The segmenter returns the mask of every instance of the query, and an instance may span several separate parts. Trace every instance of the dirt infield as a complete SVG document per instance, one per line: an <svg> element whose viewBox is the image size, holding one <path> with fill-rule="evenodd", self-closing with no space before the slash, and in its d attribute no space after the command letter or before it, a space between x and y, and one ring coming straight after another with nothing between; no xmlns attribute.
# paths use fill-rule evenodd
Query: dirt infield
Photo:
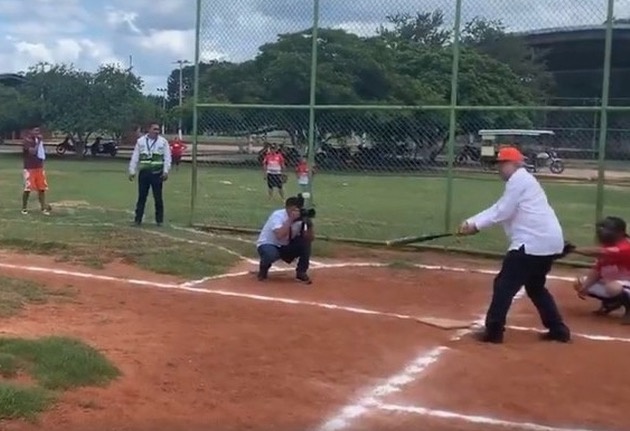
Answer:
<svg viewBox="0 0 630 431"><path fill-rule="evenodd" d="M3 253L0 265L3 275L41 281L52 287L72 286L79 291L73 302L29 307L22 315L2 321L3 334L33 336L51 334L77 336L102 350L121 370L124 376L107 388L88 388L66 393L59 404L36 424L21 422L0 423L2 430L188 430L294 429L319 431L415 429L481 431L494 429L556 431L565 429L628 430L624 408L630 401L630 373L623 372L630 353L630 334L612 318L602 320L589 316L590 305L575 298L566 281L556 279L550 283L571 326L577 334L572 345L540 343L533 329L539 325L532 306L525 299L516 303L509 321L518 328L509 330L504 346L478 345L469 338L469 330L445 330L423 324L416 318L437 317L474 322L484 313L489 296L492 274L467 272L465 263L432 257L428 264L450 265L458 268L396 267L355 262L317 262L313 268L314 285L295 284L288 272L277 272L265 283L256 282L245 264L229 277L193 281L157 276L119 263L99 272L61 264L44 257L28 257ZM479 264L467 267L479 271Z"/></svg>

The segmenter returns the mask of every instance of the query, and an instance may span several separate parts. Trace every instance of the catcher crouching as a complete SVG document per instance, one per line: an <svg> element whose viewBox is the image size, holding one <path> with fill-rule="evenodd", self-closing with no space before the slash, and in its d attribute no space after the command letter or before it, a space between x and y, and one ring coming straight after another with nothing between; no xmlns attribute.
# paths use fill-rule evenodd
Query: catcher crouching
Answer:
<svg viewBox="0 0 630 431"><path fill-rule="evenodd" d="M598 245L596 247L575 249L574 253L597 258L595 265L586 276L579 277L575 280L574 288L581 299L594 298L601 302L600 308L593 313L604 317L617 309L624 308L622 323L630 326L630 240L627 234L625 221L617 217L607 217L596 224L596 237Z"/></svg>

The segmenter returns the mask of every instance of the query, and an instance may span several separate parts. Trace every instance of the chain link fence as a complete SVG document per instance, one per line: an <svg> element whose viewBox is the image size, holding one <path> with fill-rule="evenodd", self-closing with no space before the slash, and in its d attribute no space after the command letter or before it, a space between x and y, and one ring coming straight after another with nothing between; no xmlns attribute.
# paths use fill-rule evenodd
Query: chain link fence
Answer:
<svg viewBox="0 0 630 431"><path fill-rule="evenodd" d="M547 1L538 6L522 1L435 0L421 5L409 0L360 0L351 4L326 0L305 2L235 0L227 10L218 9L212 1L199 0L194 159L193 224L215 227L259 229L271 210L282 206L282 199L301 191L310 192L321 236L372 241L452 229L464 218L494 202L504 187L485 158L503 142L518 145L528 157L529 167L539 175L572 241L591 241L593 221L603 213L625 216L624 202L630 197L626 161L630 156L630 109L627 104L630 86L623 78L630 64L627 53L630 27L622 18L630 18L630 3L624 0L614 2L558 0ZM505 245L500 232L466 241L465 247L499 252ZM281 172L281 193L267 174ZM303 164L308 165L308 185L300 180ZM279 172L275 163L275 153L283 154Z"/></svg>

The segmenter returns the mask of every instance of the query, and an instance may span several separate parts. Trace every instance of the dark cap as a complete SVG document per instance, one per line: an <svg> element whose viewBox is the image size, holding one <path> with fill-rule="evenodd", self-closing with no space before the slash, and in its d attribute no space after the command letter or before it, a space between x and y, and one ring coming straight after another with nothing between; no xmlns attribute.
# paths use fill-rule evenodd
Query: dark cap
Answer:
<svg viewBox="0 0 630 431"><path fill-rule="evenodd" d="M596 227L599 229L604 229L615 233L622 234L626 235L627 226L625 221L621 218L612 216L608 216L598 222Z"/></svg>

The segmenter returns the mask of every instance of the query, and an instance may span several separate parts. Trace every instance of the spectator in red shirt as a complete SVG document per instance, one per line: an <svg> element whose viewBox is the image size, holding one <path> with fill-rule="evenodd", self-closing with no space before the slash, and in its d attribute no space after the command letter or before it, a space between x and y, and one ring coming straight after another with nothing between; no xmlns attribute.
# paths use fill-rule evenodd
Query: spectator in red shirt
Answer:
<svg viewBox="0 0 630 431"><path fill-rule="evenodd" d="M309 186L310 180L309 173L310 169L306 157L302 157L300 161L296 167L296 174L299 187L301 193L309 192ZM315 170L313 166L313 175Z"/></svg>
<svg viewBox="0 0 630 431"><path fill-rule="evenodd" d="M181 161L184 152L186 151L187 147L178 137L170 143L172 161L175 167L176 171L177 171Z"/></svg>
<svg viewBox="0 0 630 431"><path fill-rule="evenodd" d="M598 258L595 265L586 276L576 279L574 287L581 299L591 297L601 301L601 307L594 313L598 315L607 315L617 309L624 307L625 311L623 323L630 326L630 241L626 232L626 224L623 219L616 217L607 217L596 224L596 234L599 247L578 249L574 252L584 255Z"/></svg>
<svg viewBox="0 0 630 431"><path fill-rule="evenodd" d="M267 182L269 198L270 200L273 196L273 192L274 188L278 189L278 193L281 198L284 199L283 185L286 177L283 172L285 165L285 160L283 154L277 150L276 146L271 146L264 158L263 162L264 178Z"/></svg>
<svg viewBox="0 0 630 431"><path fill-rule="evenodd" d="M23 166L24 188L22 198L22 214L28 214L28 203L31 191L37 191L41 211L43 215L50 215L51 207L46 202L46 193L48 186L46 175L44 169L45 152L44 145L39 127L34 127L30 129L23 142Z"/></svg>

